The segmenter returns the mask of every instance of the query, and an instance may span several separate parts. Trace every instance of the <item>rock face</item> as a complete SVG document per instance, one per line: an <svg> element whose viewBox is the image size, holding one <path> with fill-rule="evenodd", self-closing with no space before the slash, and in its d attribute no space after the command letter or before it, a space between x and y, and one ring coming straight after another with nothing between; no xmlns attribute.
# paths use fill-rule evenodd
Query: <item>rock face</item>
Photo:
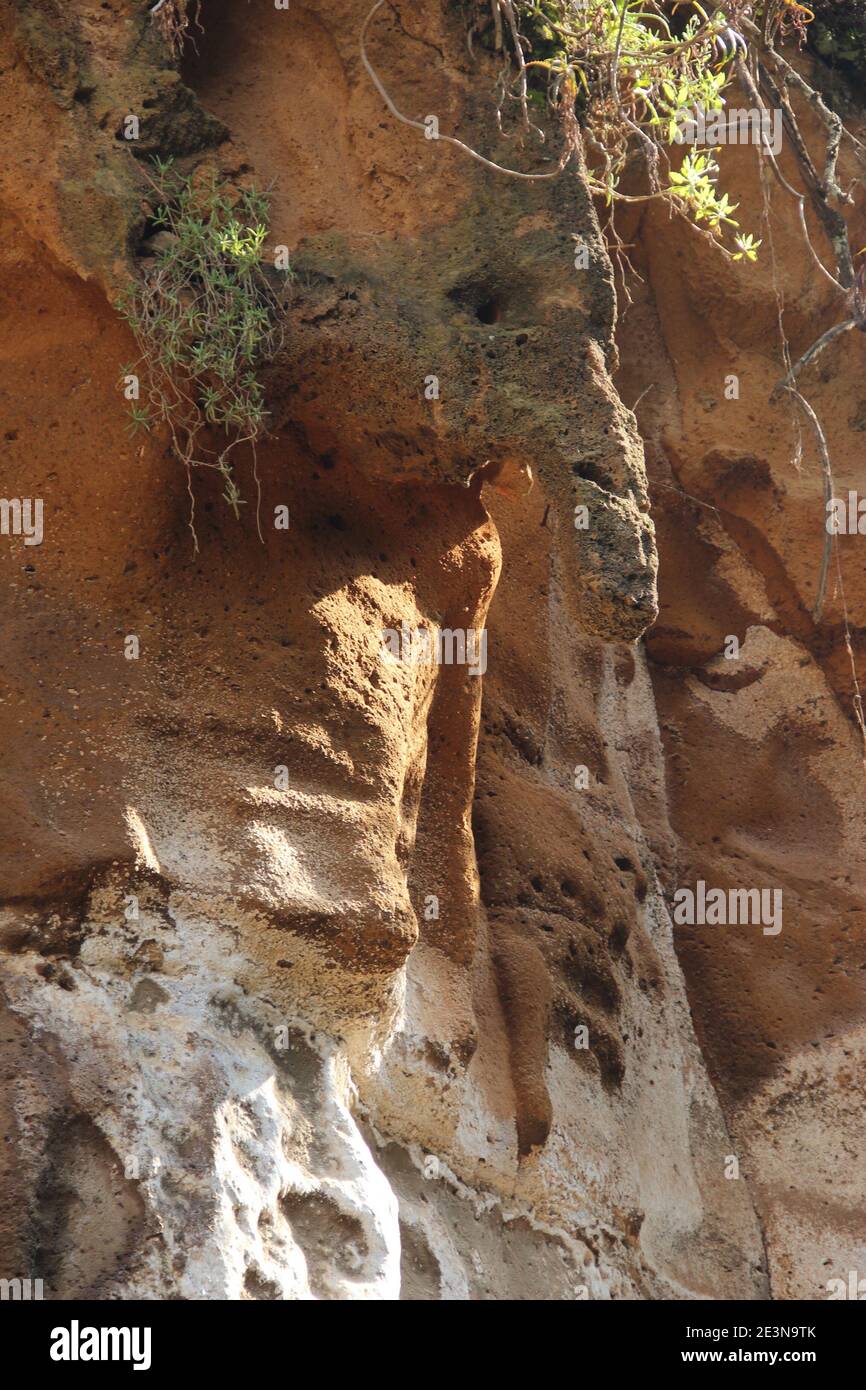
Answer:
<svg viewBox="0 0 866 1390"><path fill-rule="evenodd" d="M52 1298L491 1299L822 1297L826 1280L865 1261L857 1080L863 1022L862 770L837 593L819 625L808 618L824 516L818 465L790 465L790 416L764 404L780 372L768 353L777 313L771 277L718 267L686 232L646 218L633 228L644 283L617 331L614 276L579 166L543 182L506 178L394 119L367 76L358 46L367 0L285 9L203 0L182 55L171 30L184 5L0 0L4 72L2 211L4 497L43 500L43 543L0 535L5 607L0 714L0 988L3 1040L0 1277L42 1277ZM274 183L270 239L292 255L284 348L267 369L272 428L237 522L206 469L188 479L160 436L131 437L119 377L136 350L111 301L131 273L153 209L140 158L155 151L239 182ZM525 172L551 172L552 159L498 138L492 118L496 63L468 55L460 6L400 4L376 14L367 49L399 108ZM783 888L784 929L671 927L670 894L701 877L713 885ZM856 487L860 336L814 396L830 420L839 488ZM803 347L831 306L783 214L776 258ZM398 643L421 628L466 643L465 661L408 662ZM842 557L852 630L861 586L853 537ZM650 493L661 539L661 613L656 628L656 552ZM723 400L726 372L743 381L737 403ZM727 635L739 636L739 661L723 657Z"/></svg>
<svg viewBox="0 0 866 1390"><path fill-rule="evenodd" d="M659 861L665 882L779 889L783 899L782 930L774 936L757 927L677 927L676 940L702 1050L724 1109L765 1236L772 1292L778 1298L826 1298L827 1281L866 1267L863 1209L864 1138L857 1078L863 1054L866 878L866 841L863 834L864 742L856 720L863 666L864 575L860 535L839 535L821 619L814 614L826 530L820 459L809 421L786 403L769 403L783 374L779 304L793 361L847 312L845 300L819 273L804 244L796 203L777 185L767 186L772 230L760 222L765 195L753 150L729 149L725 166L741 200L740 221L762 229L770 251L757 272L717 265L702 243L648 217L636 228L636 267L645 279L620 327L623 367L617 383L628 401L653 384L640 407L661 556L660 617L646 640L666 767L667 809L677 853ZM849 489L863 489L863 335L855 330L805 371L800 384L827 434L835 495L848 501ZM809 218L811 240L832 266L819 226ZM781 165L789 180L798 176L787 145ZM739 659L725 659L731 636L739 642Z"/></svg>

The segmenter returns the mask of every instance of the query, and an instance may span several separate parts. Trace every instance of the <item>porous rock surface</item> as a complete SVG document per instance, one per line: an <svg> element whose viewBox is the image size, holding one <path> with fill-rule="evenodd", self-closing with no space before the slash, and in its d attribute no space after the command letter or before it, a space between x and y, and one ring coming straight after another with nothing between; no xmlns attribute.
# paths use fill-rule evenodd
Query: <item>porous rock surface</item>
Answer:
<svg viewBox="0 0 866 1390"><path fill-rule="evenodd" d="M506 179L393 119L365 73L358 48L367 0L276 7L205 0L181 65L146 6L133 0L1 1L3 496L44 498L44 543L0 538L5 603L0 702L0 987L3 1007L0 1277L43 1277L51 1297L231 1299L565 1299L821 1297L826 1279L864 1261L858 1079L863 1030L862 771L836 603L819 631L807 618L820 549L821 485L816 467L791 470L789 416L768 409L776 303L768 277L717 266L687 233L647 214L633 228L643 283L617 333L614 276L579 168L544 183ZM263 543L255 525L255 487L238 523L204 470L194 475L196 552L186 477L161 438L131 437L118 379L135 346L111 303L133 266L151 207L137 161L153 150L240 181L274 182L271 241L289 246L293 268L284 349L268 370L273 436L259 453ZM399 108L525 170L551 167L495 133L492 61L468 55L460 6L396 4L378 15L367 42ZM785 930L671 928L669 892L696 879L785 887ZM380 634L402 625L487 630L487 670L383 662ZM856 486L859 340L824 385L841 485ZM826 306L789 223L777 249L804 334ZM744 382L736 409L720 399L726 370ZM735 678L721 654L729 632L743 643ZM854 614L864 581L854 559L845 593ZM661 548L661 613L656 628L656 554L651 495ZM121 133L128 113L142 116L135 152ZM288 532L267 524L279 505L289 506ZM508 496L475 476L489 462Z"/></svg>

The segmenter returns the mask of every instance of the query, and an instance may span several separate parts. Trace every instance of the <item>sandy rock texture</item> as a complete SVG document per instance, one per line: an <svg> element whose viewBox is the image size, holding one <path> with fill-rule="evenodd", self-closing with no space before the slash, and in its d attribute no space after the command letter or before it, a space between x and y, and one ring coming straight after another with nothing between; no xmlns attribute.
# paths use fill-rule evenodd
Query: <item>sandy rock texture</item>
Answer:
<svg viewBox="0 0 866 1390"><path fill-rule="evenodd" d="M616 381L626 402L650 388L639 407L661 556L660 615L646 642L666 768L667 808L676 850L659 861L667 883L780 889L783 929L773 936L754 926L674 929L703 1055L724 1109L766 1239L771 1287L775 1298L826 1298L827 1283L866 1263L862 1105L857 1082L863 1051L866 879L866 841L863 833L864 741L857 722L857 695L863 680L863 536L842 534L832 555L824 611L814 616L826 527L821 464L810 422L789 400L769 400L783 372L780 307L792 362L849 310L845 300L818 270L804 243L796 203L759 164L754 148L724 150L722 172L741 200L740 221L765 239L765 253L755 267L722 264L698 238L654 214L635 220L628 233L644 283L633 286L634 304L619 322L622 369ZM827 434L836 497L863 489L864 334L855 330L833 344L801 377L800 386ZM832 270L830 249L810 211L810 240ZM823 134L806 109L800 116L814 156ZM849 215L854 250L863 244L857 202ZM790 181L797 173L787 141L779 163ZM847 188L855 175L845 152L840 167ZM861 139L864 130L855 110L848 124ZM732 636L740 646L736 660L726 656ZM725 391L733 372L739 395Z"/></svg>
<svg viewBox="0 0 866 1390"><path fill-rule="evenodd" d="M0 1067L0 1277L42 1277L51 1297L229 1299L631 1299L820 1297L827 1278L864 1262L859 1081L863 1023L861 756L836 591L820 625L808 618L820 549L822 485L815 460L791 468L791 414L769 408L777 314L770 275L716 267L685 230L635 217L636 301L618 324L613 270L578 166L556 181L508 180L392 118L364 70L358 46L367 0L273 7L262 0L203 0L181 56L167 26L136 0L0 0L3 496L44 500L43 543L0 535L5 631L0 656ZM119 378L136 349L112 302L135 266L154 208L141 163L155 151L240 186L274 184L269 242L291 252L284 346L266 373L272 426L236 521L206 469L188 479L161 436L131 436ZM526 172L550 171L552 157L499 138L493 118L494 63L468 54L460 5L400 3L376 14L367 47L399 108ZM671 892L697 880L784 888L784 930L672 928ZM813 397L831 420L840 487L857 486L862 337L856 333ZM384 660L383 631L486 632L483 667ZM775 249L803 342L833 306L813 281L790 220ZM856 616L863 582L853 538L843 554L848 610ZM722 402L725 372L740 372L740 400ZM746 198L760 213L761 187L745 162ZM722 656L727 633L742 643L737 663ZM129 114L141 117L135 147L122 134Z"/></svg>

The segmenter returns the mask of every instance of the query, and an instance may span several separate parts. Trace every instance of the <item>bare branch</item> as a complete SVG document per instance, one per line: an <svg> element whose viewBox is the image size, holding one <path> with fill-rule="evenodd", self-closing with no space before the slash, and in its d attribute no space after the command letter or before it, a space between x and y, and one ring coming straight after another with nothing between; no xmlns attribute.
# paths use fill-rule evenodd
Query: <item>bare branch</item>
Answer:
<svg viewBox="0 0 866 1390"><path fill-rule="evenodd" d="M811 242L805 216L806 195L793 187L782 174L763 129L760 130L762 147L778 180L785 190L797 200L801 225L806 244L815 263L823 275L838 289L844 292L847 287L829 272L818 256ZM766 108L751 73L741 57L738 67L738 71L753 101L762 111Z"/></svg>
<svg viewBox="0 0 866 1390"><path fill-rule="evenodd" d="M559 177L571 158L572 150L567 145L555 169L545 173L526 173L506 168L488 159L455 137L439 134L438 140L454 146L494 172L529 181L547 180ZM411 119L399 111L370 62L366 51L365 40L369 24L387 0L376 0L365 21L360 34L360 52L363 64L374 85L393 116L402 123L426 134L427 128L424 123Z"/></svg>
<svg viewBox="0 0 866 1390"><path fill-rule="evenodd" d="M777 399L780 392L784 389L792 386L799 376L800 372L823 351L826 346L843 333L860 326L860 321L856 318L850 318L836 325L821 335L799 359L792 366L788 374L774 389L770 398L771 402Z"/></svg>
<svg viewBox="0 0 866 1390"><path fill-rule="evenodd" d="M501 5L500 0L491 0L494 25L494 46L497 52L502 50L503 46L503 35Z"/></svg>
<svg viewBox="0 0 866 1390"><path fill-rule="evenodd" d="M809 419L817 439L822 466L824 487L825 519L828 514L827 507L833 496L833 483L830 457L825 435L819 420L812 407L794 386L787 385L783 388L789 392L797 401ZM816 598L812 616L816 624L820 622L822 617L833 537L825 525L824 542Z"/></svg>

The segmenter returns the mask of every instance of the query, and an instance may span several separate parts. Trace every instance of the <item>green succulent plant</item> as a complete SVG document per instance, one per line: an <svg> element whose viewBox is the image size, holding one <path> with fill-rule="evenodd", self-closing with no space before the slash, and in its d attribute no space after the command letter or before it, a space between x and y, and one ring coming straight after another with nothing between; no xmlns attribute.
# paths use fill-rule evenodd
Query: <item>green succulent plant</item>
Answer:
<svg viewBox="0 0 866 1390"><path fill-rule="evenodd" d="M221 185L216 176L198 182L176 171L171 160L155 160L150 180L155 194L153 254L143 262L141 274L122 295L118 307L132 329L142 354L138 362L124 368L122 376L140 375L145 383L141 401L131 405L131 429L136 431L168 426L173 450L186 467L214 467L222 476L225 500L237 517L244 502L234 474L235 453L243 444L251 448L255 467L255 446L265 432L268 419L259 368L280 346L282 330L278 292L265 269L265 246L268 230L269 198L255 189L236 191Z"/></svg>

